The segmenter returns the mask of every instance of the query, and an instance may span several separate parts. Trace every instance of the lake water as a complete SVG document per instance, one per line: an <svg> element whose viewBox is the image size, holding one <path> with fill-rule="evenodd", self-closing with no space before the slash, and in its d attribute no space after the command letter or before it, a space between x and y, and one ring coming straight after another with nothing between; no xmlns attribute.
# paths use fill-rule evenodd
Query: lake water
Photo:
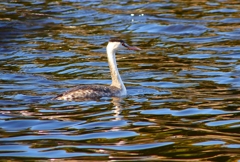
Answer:
<svg viewBox="0 0 240 162"><path fill-rule="evenodd" d="M79 161L220 161L240 161L240 15L240 2L235 0L169 1L138 1L64 0L48 1L37 0L33 1L16 1L0 2L0 149L0 159L16 160ZM123 98L102 98L96 101L55 101L51 98L79 84L110 84L111 80L107 60L105 48L109 39L114 36L121 37L129 44L137 46L143 50L139 52L129 51L118 51L117 58L119 70L128 92L128 96Z"/></svg>

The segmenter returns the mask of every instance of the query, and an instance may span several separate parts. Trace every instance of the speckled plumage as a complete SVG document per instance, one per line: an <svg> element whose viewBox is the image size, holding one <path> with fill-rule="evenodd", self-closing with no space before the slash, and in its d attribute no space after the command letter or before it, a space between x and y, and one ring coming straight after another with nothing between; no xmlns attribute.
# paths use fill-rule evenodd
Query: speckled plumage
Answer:
<svg viewBox="0 0 240 162"><path fill-rule="evenodd" d="M113 86L97 85L82 85L78 86L55 97L54 100L69 100L67 101L82 99L97 99L101 97L122 96L121 95L121 90L118 88Z"/></svg>

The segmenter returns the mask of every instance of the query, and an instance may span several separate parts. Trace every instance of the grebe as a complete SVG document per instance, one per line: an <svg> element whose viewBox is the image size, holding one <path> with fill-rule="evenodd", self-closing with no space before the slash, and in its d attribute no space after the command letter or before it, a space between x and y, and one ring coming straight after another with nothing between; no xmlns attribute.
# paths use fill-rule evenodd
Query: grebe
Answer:
<svg viewBox="0 0 240 162"><path fill-rule="evenodd" d="M90 99L94 99L102 97L116 97L125 96L127 93L126 88L124 85L119 73L117 66L115 55L116 52L121 49L136 50L142 50L139 48L134 46L130 46L124 42L124 41L117 38L113 38L109 40L109 41L106 49L110 71L111 73L112 83L110 86L100 85L81 85L74 88L59 95L52 99L59 100L67 100Z"/></svg>

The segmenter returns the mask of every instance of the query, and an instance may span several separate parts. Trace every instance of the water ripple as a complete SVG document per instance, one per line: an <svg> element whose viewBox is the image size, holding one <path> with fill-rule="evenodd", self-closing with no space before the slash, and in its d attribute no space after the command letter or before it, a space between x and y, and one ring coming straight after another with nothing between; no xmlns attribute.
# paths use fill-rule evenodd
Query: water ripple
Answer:
<svg viewBox="0 0 240 162"><path fill-rule="evenodd" d="M0 50L1 54L0 71L0 157L14 161L55 160L64 161L68 160L117 161L239 161L239 106L240 69L239 60L240 53L239 40L239 15L240 7L239 2L233 0L225 1L121 1L84 0L44 1L35 0L26 2L18 1L0 2ZM105 49L108 39L116 36L125 40L128 44L140 47L142 51L136 52L125 50L119 51L116 55L119 71L126 86L128 95L120 98L105 97L94 101L56 101L51 99L55 96L79 84L100 84L107 85L112 84Z"/></svg>
<svg viewBox="0 0 240 162"><path fill-rule="evenodd" d="M123 138L137 136L138 134L132 131L106 131L108 132L95 133L91 133L83 135L73 135L75 136L70 135L66 135L58 134L57 137L58 140L63 140L78 141L83 140L96 139L103 138L108 139ZM0 141L22 141L39 140L43 140L56 139L56 135L43 135L39 136L27 135L29 136L17 137L12 137L0 139Z"/></svg>
<svg viewBox="0 0 240 162"><path fill-rule="evenodd" d="M214 115L223 114L232 113L230 112L225 111L221 110L207 109L190 108L182 110L172 110L168 108L163 108L161 109L157 109L145 110L141 111L141 114L148 114L163 115L167 115L165 114L176 116L184 116L201 115Z"/></svg>

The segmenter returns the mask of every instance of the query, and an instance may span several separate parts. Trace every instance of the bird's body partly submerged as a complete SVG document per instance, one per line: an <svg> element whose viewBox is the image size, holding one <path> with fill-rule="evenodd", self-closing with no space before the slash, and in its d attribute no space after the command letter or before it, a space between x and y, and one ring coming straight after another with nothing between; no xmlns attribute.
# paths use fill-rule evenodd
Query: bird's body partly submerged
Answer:
<svg viewBox="0 0 240 162"><path fill-rule="evenodd" d="M66 100L83 99L97 99L101 97L111 97L115 96L117 97L125 95L119 88L113 86L97 85L80 85L76 87L59 95L53 99L62 100Z"/></svg>
<svg viewBox="0 0 240 162"><path fill-rule="evenodd" d="M123 83L118 70L116 61L115 54L117 50L127 48L125 49L134 50L140 50L140 48L127 45L124 41L119 39L114 38L109 40L109 42L107 46L107 53L108 61L112 79L112 83L110 86L100 85L80 85L55 97L55 98L52 99L59 100L76 100L81 99L79 100L90 99L95 99L103 97L118 97L126 95L127 93L126 89Z"/></svg>

